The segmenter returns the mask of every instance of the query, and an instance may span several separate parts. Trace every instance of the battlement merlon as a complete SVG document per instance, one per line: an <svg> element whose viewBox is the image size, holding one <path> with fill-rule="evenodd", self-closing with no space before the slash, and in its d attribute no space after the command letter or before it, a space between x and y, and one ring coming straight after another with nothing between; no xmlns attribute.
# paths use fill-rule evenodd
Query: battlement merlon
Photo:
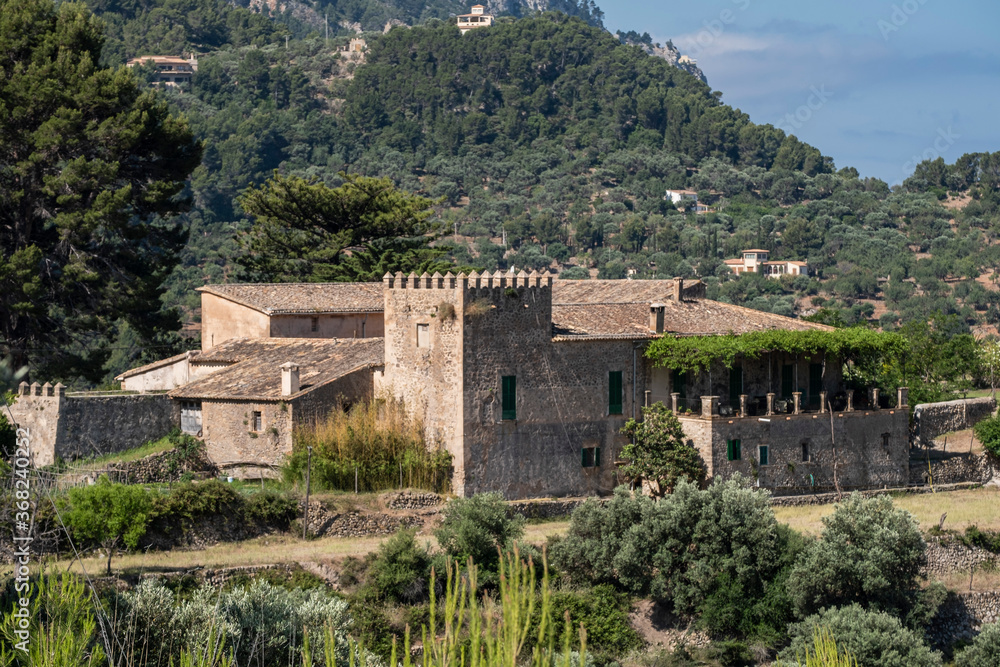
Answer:
<svg viewBox="0 0 1000 667"><path fill-rule="evenodd" d="M494 273L486 272L480 274L474 271L470 274L460 273L456 276L449 272L442 276L438 271L431 275L427 273L417 276L414 272L407 276L400 272L393 274L386 273L382 280L386 289L446 289L453 290L457 288L473 289L519 287L552 289L553 277L549 272L540 273L533 271L529 274L522 270L517 274L499 271Z"/></svg>

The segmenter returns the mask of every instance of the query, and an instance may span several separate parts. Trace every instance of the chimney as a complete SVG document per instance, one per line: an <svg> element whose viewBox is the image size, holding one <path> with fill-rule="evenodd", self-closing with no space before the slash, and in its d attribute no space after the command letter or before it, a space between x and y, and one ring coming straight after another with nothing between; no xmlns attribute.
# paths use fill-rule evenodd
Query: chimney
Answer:
<svg viewBox="0 0 1000 667"><path fill-rule="evenodd" d="M651 331L658 334L664 332L664 324L665 306L661 303L652 303L650 306L650 318L649 327Z"/></svg>
<svg viewBox="0 0 1000 667"><path fill-rule="evenodd" d="M675 287L674 290L673 299L675 303L680 303L683 299L682 300L683 285L684 281L683 277L674 277L674 283Z"/></svg>
<svg viewBox="0 0 1000 667"><path fill-rule="evenodd" d="M281 396L289 396L300 392L300 385L299 366L291 362L287 362L281 366Z"/></svg>

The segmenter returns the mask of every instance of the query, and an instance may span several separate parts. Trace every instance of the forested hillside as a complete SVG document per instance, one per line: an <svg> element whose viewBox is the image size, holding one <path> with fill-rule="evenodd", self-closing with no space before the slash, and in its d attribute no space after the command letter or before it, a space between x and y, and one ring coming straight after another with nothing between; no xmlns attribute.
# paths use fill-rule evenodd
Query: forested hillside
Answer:
<svg viewBox="0 0 1000 667"><path fill-rule="evenodd" d="M954 166L927 162L899 189L836 167L820 151L769 125L756 125L698 79L582 20L557 13L499 21L495 26L461 35L452 23L439 21L367 36L368 51L360 57L338 51L348 37L284 39L290 29L239 8L228 8L220 47L204 49L190 89L162 91L205 144L204 160L190 181L195 204L185 218L192 232L182 263L168 282L167 306L182 305L188 318L197 319L195 287L206 282L254 278L238 270L235 236L248 225L234 200L248 186L264 182L275 170L340 185L339 171L390 178L402 189L440 200L434 220L446 233L438 242L456 264L493 270L512 266L561 272L565 277L700 277L709 284L709 296L787 315L806 315L833 323L869 322L889 328L942 313L941 327L961 331L1000 322L1000 297L984 273L999 263L992 230L998 218L994 156L965 156ZM808 260L815 276L768 280L752 275L736 280L721 261L750 246L770 249L774 258ZM696 190L710 211L700 214L678 211L663 197L666 188Z"/></svg>

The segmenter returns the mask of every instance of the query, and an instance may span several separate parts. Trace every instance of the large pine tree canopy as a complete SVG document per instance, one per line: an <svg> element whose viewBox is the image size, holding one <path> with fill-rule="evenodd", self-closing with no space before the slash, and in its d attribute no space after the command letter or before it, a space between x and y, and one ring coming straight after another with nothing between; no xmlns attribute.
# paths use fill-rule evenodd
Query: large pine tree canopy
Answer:
<svg viewBox="0 0 1000 667"><path fill-rule="evenodd" d="M109 353L106 333L114 322L125 321L146 340L177 326L176 315L161 310L162 283L176 264L177 254L187 241L184 227L169 218L185 206L180 195L187 177L201 160L201 149L183 120L174 116L154 92L142 90L131 72L123 68L109 69L98 65L102 44L102 26L81 3L63 3L57 8L51 0L0 0L0 318L4 349L18 365L29 361L47 371L100 378L102 364Z"/></svg>

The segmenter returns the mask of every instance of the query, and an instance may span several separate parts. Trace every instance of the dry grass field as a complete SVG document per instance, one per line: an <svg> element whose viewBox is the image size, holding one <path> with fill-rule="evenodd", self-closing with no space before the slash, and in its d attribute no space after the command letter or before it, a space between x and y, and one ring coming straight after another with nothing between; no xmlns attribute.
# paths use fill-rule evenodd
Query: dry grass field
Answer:
<svg viewBox="0 0 1000 667"><path fill-rule="evenodd" d="M899 494L892 499L895 505L912 513L920 523L921 529L925 531L938 524L943 513L947 513L944 528L961 531L970 525L977 525L980 529L1000 530L1000 489L989 488L922 494ZM791 507L776 507L775 513L779 522L786 523L796 530L811 534L818 534L822 529L821 518L833 512L834 504Z"/></svg>

